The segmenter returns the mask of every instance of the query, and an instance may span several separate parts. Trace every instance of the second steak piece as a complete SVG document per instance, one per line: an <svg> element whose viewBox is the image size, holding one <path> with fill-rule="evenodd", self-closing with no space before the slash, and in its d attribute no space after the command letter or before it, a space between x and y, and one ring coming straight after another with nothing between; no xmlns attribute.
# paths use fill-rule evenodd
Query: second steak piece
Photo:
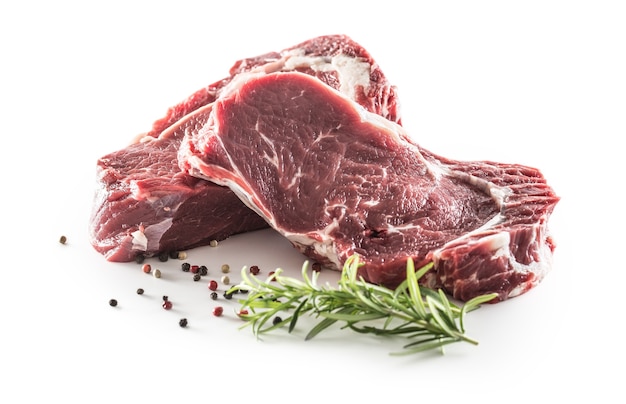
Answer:
<svg viewBox="0 0 626 404"><path fill-rule="evenodd" d="M440 157L421 148L411 140L401 126L368 112L340 93L307 75L296 73L277 73L256 77L240 84L216 103L207 124L186 140L191 145L180 150L181 168L196 176L230 187L242 200L307 256L328 267L339 270L351 255L358 254L364 264L359 273L369 282L395 287L405 278L407 259L412 256L418 267L434 260L435 268L421 281L429 287L440 287L457 299L464 300L486 293L497 292L499 301L522 294L537 284L550 268L554 244L547 231L547 221L558 199L538 170L520 165L482 162L459 162Z"/></svg>

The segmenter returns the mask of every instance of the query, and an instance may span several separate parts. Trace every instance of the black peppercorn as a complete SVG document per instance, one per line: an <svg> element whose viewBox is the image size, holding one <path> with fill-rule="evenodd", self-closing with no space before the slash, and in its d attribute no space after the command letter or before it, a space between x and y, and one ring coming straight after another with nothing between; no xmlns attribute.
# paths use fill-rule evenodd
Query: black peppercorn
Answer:
<svg viewBox="0 0 626 404"><path fill-rule="evenodd" d="M144 293L144 289L140 288L138 288L136 292L138 295L142 295Z"/></svg>
<svg viewBox="0 0 626 404"><path fill-rule="evenodd" d="M109 305L113 307L117 306L118 303L116 299L110 299L109 301Z"/></svg>
<svg viewBox="0 0 626 404"><path fill-rule="evenodd" d="M188 320L185 318L183 318L179 320L179 323L180 327L184 328L187 327L188 323Z"/></svg>
<svg viewBox="0 0 626 404"><path fill-rule="evenodd" d="M169 257L169 254L166 252L161 252L158 257L159 261L164 262L168 261Z"/></svg>

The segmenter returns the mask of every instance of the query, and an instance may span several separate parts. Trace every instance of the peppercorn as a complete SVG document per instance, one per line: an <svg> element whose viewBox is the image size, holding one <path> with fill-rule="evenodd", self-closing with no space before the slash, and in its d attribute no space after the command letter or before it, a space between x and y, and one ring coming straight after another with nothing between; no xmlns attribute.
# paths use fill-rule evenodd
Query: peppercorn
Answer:
<svg viewBox="0 0 626 404"><path fill-rule="evenodd" d="M143 272L146 273L150 273L152 269L150 264L143 264L142 269Z"/></svg>
<svg viewBox="0 0 626 404"><path fill-rule="evenodd" d="M142 254L137 254L134 258L135 262L138 264L142 264L145 260L146 257Z"/></svg>
<svg viewBox="0 0 626 404"><path fill-rule="evenodd" d="M162 299L164 302L169 300L169 297L166 295L164 295L163 294Z"/></svg>
<svg viewBox="0 0 626 404"><path fill-rule="evenodd" d="M272 323L273 321L273 325L276 325L282 322L282 318L278 316L276 316L275 318L274 316Z"/></svg>
<svg viewBox="0 0 626 404"><path fill-rule="evenodd" d="M260 270L258 266L256 265L254 265L250 267L250 273L254 275L258 275L260 272Z"/></svg>
<svg viewBox="0 0 626 404"><path fill-rule="evenodd" d="M199 268L201 268L197 265L192 265L190 269L191 272L194 273L194 274L199 272Z"/></svg>
<svg viewBox="0 0 626 404"><path fill-rule="evenodd" d="M167 300L165 300L162 305L162 307L166 310L170 310L172 307L173 306L171 301Z"/></svg>
<svg viewBox="0 0 626 404"><path fill-rule="evenodd" d="M213 291L217 290L218 286L218 284L215 280L211 280L208 285L208 288Z"/></svg>
<svg viewBox="0 0 626 404"><path fill-rule="evenodd" d="M223 273L229 273L230 271L230 266L227 264L223 264L221 267L222 274Z"/></svg>
<svg viewBox="0 0 626 404"><path fill-rule="evenodd" d="M109 301L109 305L113 307L116 307L118 303L116 299L110 299Z"/></svg>
<svg viewBox="0 0 626 404"><path fill-rule="evenodd" d="M185 252L179 252L177 257L179 260L183 260L187 258L187 253Z"/></svg>
<svg viewBox="0 0 626 404"><path fill-rule="evenodd" d="M201 275L199 274L195 274L193 278L193 280L197 282L198 281L201 279Z"/></svg>
<svg viewBox="0 0 626 404"><path fill-rule="evenodd" d="M219 306L217 306L213 308L213 314L218 317L222 315L223 313L223 307Z"/></svg>
<svg viewBox="0 0 626 404"><path fill-rule="evenodd" d="M62 244L66 244L67 241L67 237L63 235L62 235L59 240L60 243Z"/></svg>
<svg viewBox="0 0 626 404"><path fill-rule="evenodd" d="M191 265L187 262L185 262L181 264L181 268L183 272L189 272L191 267Z"/></svg>
<svg viewBox="0 0 626 404"><path fill-rule="evenodd" d="M224 285L229 285L230 283L230 278L228 276L224 275L225 276L222 276L221 280Z"/></svg>
<svg viewBox="0 0 626 404"><path fill-rule="evenodd" d="M205 265L201 265L203 266L200 266L199 271L202 276L206 276L208 273L208 269Z"/></svg>
<svg viewBox="0 0 626 404"><path fill-rule="evenodd" d="M158 257L159 261L164 262L168 261L169 257L169 254L166 252L161 252Z"/></svg>
<svg viewBox="0 0 626 404"><path fill-rule="evenodd" d="M143 295L144 293L144 289L140 288L138 288L136 292L139 295Z"/></svg>
<svg viewBox="0 0 626 404"><path fill-rule="evenodd" d="M170 251L169 254L169 258L173 259L177 259L179 255L178 251Z"/></svg>
<svg viewBox="0 0 626 404"><path fill-rule="evenodd" d="M161 271L158 269L157 269L153 272L153 276L156 278L161 278Z"/></svg>
<svg viewBox="0 0 626 404"><path fill-rule="evenodd" d="M232 297L233 293L228 291L225 291L223 295L225 299L229 300L233 298Z"/></svg>
<svg viewBox="0 0 626 404"><path fill-rule="evenodd" d="M183 318L179 320L179 326L183 328L187 327L188 323L188 320L185 318Z"/></svg>
<svg viewBox="0 0 626 404"><path fill-rule="evenodd" d="M213 247L217 247L218 243L218 241L216 240L211 240L210 242L210 246Z"/></svg>
<svg viewBox="0 0 626 404"><path fill-rule="evenodd" d="M317 263L313 263L312 268L312 270L316 272L320 272L321 270L321 264Z"/></svg>
<svg viewBox="0 0 626 404"><path fill-rule="evenodd" d="M211 299L213 300L217 300L218 298L218 294L216 292L212 292L210 295Z"/></svg>

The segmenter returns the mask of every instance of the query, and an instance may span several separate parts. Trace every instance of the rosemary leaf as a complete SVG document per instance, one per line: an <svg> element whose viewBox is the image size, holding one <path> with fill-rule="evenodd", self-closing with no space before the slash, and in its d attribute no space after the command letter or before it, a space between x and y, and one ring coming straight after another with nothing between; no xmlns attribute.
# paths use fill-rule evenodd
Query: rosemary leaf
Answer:
<svg viewBox="0 0 626 404"><path fill-rule="evenodd" d="M433 266L432 262L416 270L412 259L408 259L406 279L394 290L369 283L357 275L360 265L358 255L353 255L346 261L336 288L318 285L318 272L308 275L308 262L302 266L302 280L297 280L283 275L279 268L265 281L247 274L245 268L242 269L242 282L230 290L245 289L249 291L247 299L240 300L242 311L246 310L250 313L241 316L257 336L281 328L287 324L289 333L294 331L301 317L305 315L321 318L306 335L305 340L310 340L337 322L346 323L340 329L349 329L359 333L390 337L402 336L408 340L399 354L412 354L434 349L442 349L446 345L458 342L478 343L465 335L464 318L468 312L495 298L496 294L479 296L459 306L452 303L442 290L434 290L420 287L419 281ZM281 312L292 314L278 322L272 321Z"/></svg>

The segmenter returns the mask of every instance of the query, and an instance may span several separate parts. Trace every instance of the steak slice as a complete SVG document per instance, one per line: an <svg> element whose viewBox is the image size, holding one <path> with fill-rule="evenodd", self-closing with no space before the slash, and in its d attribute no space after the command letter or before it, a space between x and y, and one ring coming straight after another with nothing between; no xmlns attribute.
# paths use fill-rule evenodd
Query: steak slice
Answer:
<svg viewBox="0 0 626 404"><path fill-rule="evenodd" d="M222 240L234 234L268 227L264 219L246 207L230 189L190 176L179 169L177 159L178 149L185 134L196 130L205 124L214 102L228 85L244 76L264 74L280 71L299 71L310 75L342 92L368 110L397 122L401 121L395 88L389 83L378 65L366 50L347 36L331 35L314 38L284 50L237 61L230 70L229 76L197 91L182 102L168 110L166 116L156 121L150 131L137 137L129 146L100 158L97 163L97 186L89 225L90 243L110 261L122 262L206 245L212 240Z"/></svg>
<svg viewBox="0 0 626 404"><path fill-rule="evenodd" d="M538 283L550 268L554 244L547 231L548 218L559 199L537 169L514 164L454 161L429 152L413 142L401 126L366 111L347 97L307 75L296 73L277 73L253 78L230 89L215 104L207 124L184 141L192 145L180 148L179 163L190 174L227 186L306 256L329 268L340 270L348 257L357 253L364 264L359 273L366 281L394 288L405 278L407 258L412 257L418 267L432 260L435 266L421 282L430 288L442 288L454 298L465 301L482 294L496 292L500 301L522 294Z"/></svg>

